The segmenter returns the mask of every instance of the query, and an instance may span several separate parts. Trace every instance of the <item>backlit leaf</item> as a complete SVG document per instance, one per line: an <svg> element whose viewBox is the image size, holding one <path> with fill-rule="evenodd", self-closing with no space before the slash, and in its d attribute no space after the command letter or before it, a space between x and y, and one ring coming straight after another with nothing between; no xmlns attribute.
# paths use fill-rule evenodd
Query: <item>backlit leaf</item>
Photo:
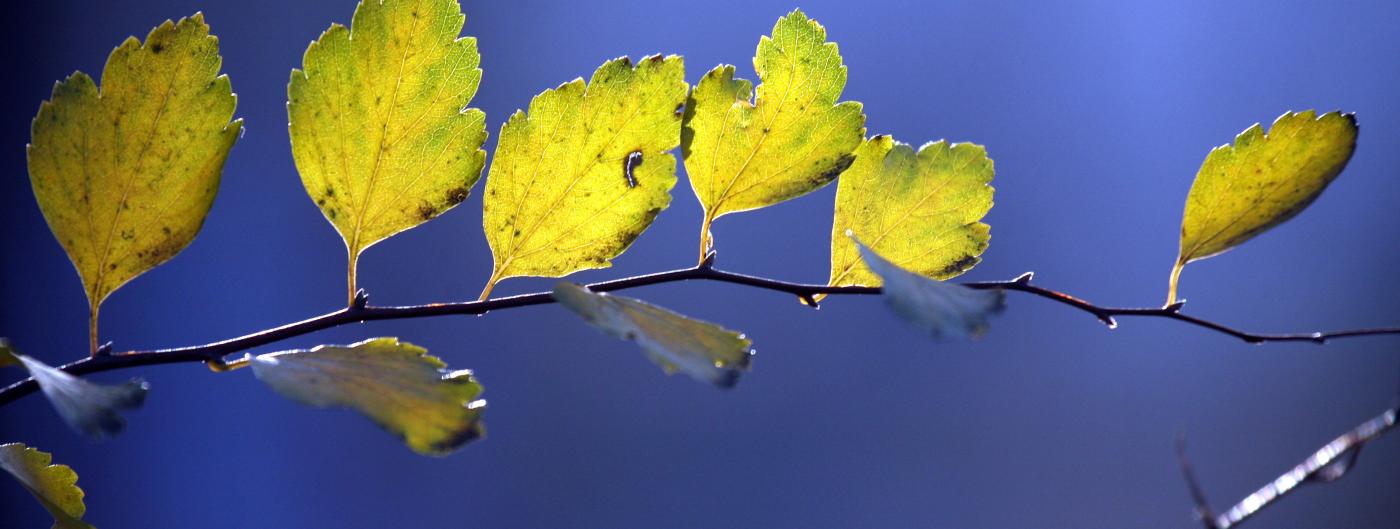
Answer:
<svg viewBox="0 0 1400 529"><path fill-rule="evenodd" d="M59 414L71 428L77 431L93 437L113 436L121 432L127 424L120 411L137 409L143 404L149 385L138 379L115 385L98 384L82 379L30 357L16 353L11 354L24 365Z"/></svg>
<svg viewBox="0 0 1400 529"><path fill-rule="evenodd" d="M0 468L12 475L55 518L54 529L92 529L91 525L81 521L86 509L83 501L84 493L76 484L78 475L67 465L53 465L51 454L17 443L0 444Z"/></svg>
<svg viewBox="0 0 1400 529"><path fill-rule="evenodd" d="M50 100L43 103L31 126L31 143L27 149L30 179L37 201L50 227L76 267L84 286L91 312L91 346L95 352L97 309L109 294L133 278L172 258L195 238L215 198L224 162L241 129L241 120L230 122L236 102L227 77L218 74L221 63L218 39L212 36L200 13L175 23L168 21L152 30L144 43L131 36L111 53L103 71L100 90L92 78L80 71L55 84Z"/></svg>
<svg viewBox="0 0 1400 529"><path fill-rule="evenodd" d="M667 152L679 144L681 110L688 89L682 57L654 55L634 65L625 57L607 62L597 69L587 86L581 78L541 93L530 102L528 114L517 110L502 127L500 140L489 174L484 202L484 228L496 262L483 299L499 279L517 276L560 277L579 270L606 267L632 243L671 202L670 191L676 182L674 157Z"/></svg>
<svg viewBox="0 0 1400 529"><path fill-rule="evenodd" d="M870 139L855 151L855 161L839 178L832 234L830 285L880 286L880 276L864 263L851 232L874 251L892 261L895 266L936 280L948 280L974 267L990 241L989 226L980 221L992 207L993 188L988 185L993 176L993 163L982 146L968 143L948 144L945 140L926 144L916 152L911 146L894 141L890 136L882 135Z"/></svg>
<svg viewBox="0 0 1400 529"><path fill-rule="evenodd" d="M6 338L0 338L0 367L15 366L21 365L14 355L17 351L15 351Z"/></svg>
<svg viewBox="0 0 1400 529"><path fill-rule="evenodd" d="M686 168L692 188L705 210L701 236L701 259L713 245L709 229L714 220L726 214L765 207L812 192L834 180L852 161L851 154L865 135L863 111L860 102L837 103L846 83L847 73L836 44L826 42L826 28L797 10L778 20L771 36L761 38L753 63L761 81L755 99L752 82L735 78L735 66L723 65L708 72L696 86L687 108L683 145Z"/></svg>
<svg viewBox="0 0 1400 529"><path fill-rule="evenodd" d="M284 396L310 406L351 408L369 417L387 431L401 437L412 450L425 455L444 456L467 442L483 437L485 430L480 418L487 402L477 399L483 389L468 370L448 371L445 363L422 348L393 338L377 338L346 346L321 345L309 350L268 353L251 358L251 366L255 376Z"/></svg>
<svg viewBox="0 0 1400 529"><path fill-rule="evenodd" d="M1180 272L1187 263L1220 254L1295 216L1314 201L1341 172L1354 152L1358 129L1354 115L1332 112L1319 116L1311 111L1283 113L1266 133L1258 123L1238 135L1233 145L1223 145L1212 150L1204 161L1189 192L1183 216L1179 255L1170 278L1168 304L1175 303Z"/></svg>
<svg viewBox="0 0 1400 529"><path fill-rule="evenodd" d="M899 267L857 241L856 244L862 258L870 269L883 280L882 296L894 312L937 338L960 338L979 335L986 330L990 316L1001 311L1005 304L1005 292L999 289L980 290L937 280Z"/></svg>
<svg viewBox="0 0 1400 529"><path fill-rule="evenodd" d="M635 299L603 293L593 293L584 287L568 282L559 282L553 290L554 298L596 328L614 337L637 342L647 357L669 374L679 371L699 381L708 382L720 387L732 387L742 372L748 369L752 355L751 341L742 334L727 330L717 325L687 317Z"/></svg>
<svg viewBox="0 0 1400 529"><path fill-rule="evenodd" d="M355 293L355 267L360 253L375 243L434 218L464 200L479 177L484 164L485 116L480 110L465 108L475 95L481 76L480 59L475 38L458 38L465 19L456 0L366 0L357 5L350 28L334 24L306 49L302 70L293 70L288 89L289 127L295 164L308 194L346 241L349 258L349 293Z"/></svg>

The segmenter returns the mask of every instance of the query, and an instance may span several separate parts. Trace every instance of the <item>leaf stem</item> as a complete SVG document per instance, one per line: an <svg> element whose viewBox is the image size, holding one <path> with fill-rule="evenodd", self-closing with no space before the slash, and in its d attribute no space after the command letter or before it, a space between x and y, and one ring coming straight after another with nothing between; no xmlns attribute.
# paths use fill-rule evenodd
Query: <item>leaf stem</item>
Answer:
<svg viewBox="0 0 1400 529"><path fill-rule="evenodd" d="M711 232L711 226L714 219L709 211L706 211L701 226L699 248L699 264L703 265L712 249L713 244L713 240Z"/></svg>
<svg viewBox="0 0 1400 529"><path fill-rule="evenodd" d="M1169 281L1169 289L1166 302L1163 306L1170 306L1177 302L1178 287L1180 276L1185 264L1179 256L1172 269Z"/></svg>
<svg viewBox="0 0 1400 529"><path fill-rule="evenodd" d="M90 303L88 323L89 336L90 356L96 356L98 351L99 335L99 317L100 303Z"/></svg>
<svg viewBox="0 0 1400 529"><path fill-rule="evenodd" d="M347 305L354 305L357 292L357 265L358 255L352 252L349 258L347 268Z"/></svg>
<svg viewBox="0 0 1400 529"><path fill-rule="evenodd" d="M460 314L479 315L491 311L554 303L551 292L537 292L530 294L466 301L407 306L373 306L356 304L319 316L223 341L189 347L97 355L72 362L61 367L67 373L78 375L149 365L190 362L220 362L226 355L340 325L367 321L415 318ZM1047 299L1089 313L1111 328L1116 327L1116 316L1167 318L1226 334L1250 343L1279 342L1299 342L1324 343L1329 339L1400 334L1400 327L1355 329L1342 331L1287 334L1268 334L1252 333L1181 313L1180 303L1158 308L1103 307L1067 294L1033 285L1029 273L1012 280L962 283L966 287L977 289L1000 289L1020 292ZM697 266L589 284L588 288L596 292L615 291L666 283L694 280L703 280L734 284L790 294L807 300L819 295L873 295L881 293L880 287L804 284L742 274L715 269L707 262ZM37 385L31 377L0 389L0 406L37 391ZM494 280L483 294L488 297Z"/></svg>

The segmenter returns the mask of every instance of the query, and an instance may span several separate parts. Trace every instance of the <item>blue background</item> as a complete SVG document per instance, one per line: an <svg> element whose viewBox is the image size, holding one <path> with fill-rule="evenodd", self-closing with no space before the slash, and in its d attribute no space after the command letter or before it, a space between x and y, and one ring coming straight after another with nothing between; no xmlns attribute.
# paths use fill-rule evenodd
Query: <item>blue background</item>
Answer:
<svg viewBox="0 0 1400 529"><path fill-rule="evenodd" d="M681 377L665 377L630 345L601 335L555 305L488 315L352 325L288 341L262 351L393 335L425 346L457 367L474 368L487 389L489 437L443 460L417 456L353 412L317 410L286 402L243 371L220 375L188 363L95 376L109 382L140 374L153 385L149 401L120 438L97 445L68 431L40 396L0 409L0 440L30 443L79 471L91 520L101 527L589 527L767 528L832 527L1195 527L1172 450L1183 431L1205 486L1217 508L1226 507L1342 432L1393 403L1400 383L1400 351L1394 338L1255 346L1174 322L1130 319L1111 332L1087 315L1020 294L981 342L933 343L888 313L877 298L834 299L812 312L788 296L717 284L683 284L635 290L634 295L748 332L759 350L753 372L727 393ZM1185 194L1206 151L1289 109L1354 110L1362 126L1359 149L1345 173L1306 213L1231 253L1188 267L1182 282L1189 312L1257 331L1307 331L1399 323L1400 197L1400 3L1279 1L1059 2L656 1L568 2L468 2L466 34L479 37L485 76L473 106L486 110L493 149L501 121L535 94L622 54L683 53L692 83L714 64L733 63L749 79L756 40L794 6L826 24L851 70L845 98L865 102L869 129L914 144L941 138L987 144L997 168L992 247L966 280L1002 280L1033 269L1040 283L1106 304L1152 306L1163 300ZM85 302L75 272L45 226L30 192L24 158L30 120L54 81L77 69L98 74L111 47L164 21L203 10L217 35L247 129L229 158L220 195L199 238L177 258L116 292L103 308L103 336L121 350L195 344L230 337L332 310L343 302L344 245L303 192L288 149L284 85L308 43L332 22L349 23L352 2L32 2L7 10L0 150L0 333L37 358L56 364L85 355ZM361 263L361 281L379 305L475 298L490 269L477 192L443 217L369 249ZM723 218L715 227L722 268L815 283L826 279L833 187L770 209ZM1335 485L1308 487L1259 517L1257 527L1394 527L1400 511L1400 436L1370 445L1354 473ZM701 210L683 181L672 206L613 268L576 275L595 280L692 265ZM46 527L46 515L14 482L0 479L0 527ZM499 295L546 289L551 281L519 279L502 283Z"/></svg>

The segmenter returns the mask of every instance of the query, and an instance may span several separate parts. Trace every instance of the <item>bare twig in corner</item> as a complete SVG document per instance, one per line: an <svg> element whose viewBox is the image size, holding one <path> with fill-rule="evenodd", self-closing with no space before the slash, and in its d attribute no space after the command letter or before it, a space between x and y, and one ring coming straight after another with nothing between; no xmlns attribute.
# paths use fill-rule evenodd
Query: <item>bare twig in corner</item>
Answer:
<svg viewBox="0 0 1400 529"><path fill-rule="evenodd" d="M1396 426L1400 405L1386 410L1333 440L1300 463L1246 497L1229 509L1218 515L1214 514L1208 503L1185 454L1184 440L1178 440L1177 449L1183 475L1196 505L1196 512L1207 529L1229 529L1248 519L1294 490L1300 485L1308 483L1326 483L1342 478L1355 463L1363 446Z"/></svg>

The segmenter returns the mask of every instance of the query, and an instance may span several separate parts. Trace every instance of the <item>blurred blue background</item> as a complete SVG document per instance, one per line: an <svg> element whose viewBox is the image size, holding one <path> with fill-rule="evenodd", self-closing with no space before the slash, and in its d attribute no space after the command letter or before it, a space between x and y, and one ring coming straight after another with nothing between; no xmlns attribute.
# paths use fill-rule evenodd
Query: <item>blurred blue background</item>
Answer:
<svg viewBox="0 0 1400 529"><path fill-rule="evenodd" d="M630 345L601 335L555 305L492 314L347 326L280 343L263 351L392 335L425 346L455 367L474 368L487 389L489 437L445 459L421 458L352 412L315 410L284 401L243 371L220 375L194 364L95 375L108 382L139 374L151 382L152 394L123 436L98 445L68 431L40 396L0 409L0 439L38 446L78 470L92 521L101 527L878 528L1196 527L1172 449L1183 432L1211 500L1222 509L1393 401L1400 386L1400 345L1392 338L1255 346L1174 322L1130 319L1111 332L1085 314L1019 294L983 341L935 344L888 313L877 298L833 299L814 312L787 296L716 283L655 286L631 294L748 332L759 350L753 369L732 392L662 374ZM684 54L692 83L714 64L733 63L750 79L753 48L778 17L798 6L826 25L851 70L844 98L865 102L869 130L916 144L941 138L987 144L997 168L992 246L968 280L1006 279L1032 269L1041 284L1111 305L1155 305L1163 299L1186 191L1208 149L1289 109L1354 110L1362 127L1359 150L1343 175L1305 214L1231 253L1187 267L1182 284L1189 312L1257 331L1306 331L1399 323L1400 157L1400 3L1388 1L957 2L741 1L467 2L465 34L479 37L485 75L474 106L486 110L493 149L501 121L535 95L619 55ZM24 157L30 120L54 81L77 69L97 74L113 46L162 22L203 10L217 35L247 129L228 161L220 194L200 237L176 259L120 289L103 308L103 338L122 350L194 344L230 337L336 309L343 301L344 244L307 198L292 163L286 130L285 85L308 43L332 22L349 23L353 2L171 1L33 2L7 9L0 151L0 333L39 359L58 364L85 355L85 302L75 272L45 225L30 192ZM490 269L478 188L470 200L440 218L374 247L361 260L361 281L379 305L475 298ZM720 264L727 269L815 283L826 279L833 187L770 209L723 218L716 226ZM1306 488L1258 517L1257 528L1394 528L1400 519L1400 435L1369 446L1353 474L1333 485ZM576 280L595 280L692 265L701 210L683 181L672 206L612 269L578 274ZM0 527L47 527L46 515L13 481L0 478ZM500 285L501 295L546 289L550 280L515 279Z"/></svg>

